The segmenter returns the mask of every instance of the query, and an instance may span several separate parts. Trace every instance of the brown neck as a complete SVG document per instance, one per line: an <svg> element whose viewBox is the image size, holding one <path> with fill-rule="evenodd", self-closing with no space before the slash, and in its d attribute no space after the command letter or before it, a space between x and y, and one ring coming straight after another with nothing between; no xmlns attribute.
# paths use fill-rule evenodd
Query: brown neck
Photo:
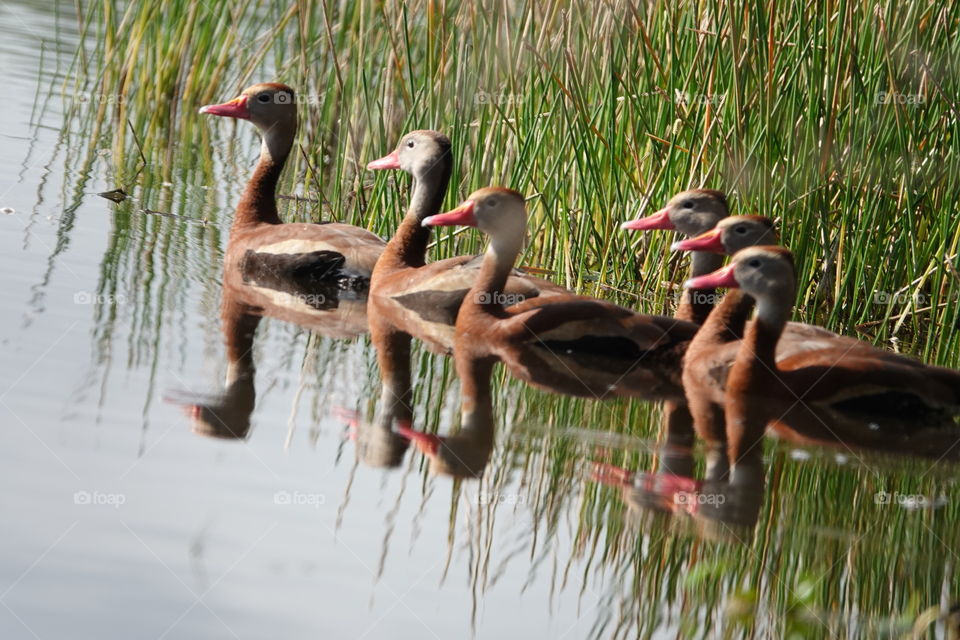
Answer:
<svg viewBox="0 0 960 640"><path fill-rule="evenodd" d="M776 377L776 346L785 327L790 311L790 303L778 304L767 299L758 303L757 317L748 327L728 377L726 388L728 399L726 410L728 429L732 421L743 432L748 451L759 438L766 420L758 416L759 406L751 397L763 392L762 380Z"/></svg>
<svg viewBox="0 0 960 640"><path fill-rule="evenodd" d="M782 304L770 300L758 302L756 320L749 325L744 336L743 343L738 353L735 370L742 360L749 360L754 365L763 365L767 371L773 372L776 363L775 354L776 347L786 325L790 311L790 303Z"/></svg>
<svg viewBox="0 0 960 640"><path fill-rule="evenodd" d="M489 357L480 358L458 358L455 364L461 384L461 430L474 432L474 438L481 441L493 441L493 417L491 383L492 370L497 359Z"/></svg>
<svg viewBox="0 0 960 640"><path fill-rule="evenodd" d="M705 323L713 308L713 303L716 293L716 289L684 289L681 300L675 315L678 319L685 320L701 325ZM707 252L693 252L691 266L691 277L702 276L717 270L722 266L723 255Z"/></svg>
<svg viewBox="0 0 960 640"><path fill-rule="evenodd" d="M226 384L230 385L238 379L244 377L253 377L254 371L254 362L253 349L255 333L261 317L255 314L248 305L235 301L225 293L221 310L221 325L226 347L226 353L228 364Z"/></svg>
<svg viewBox="0 0 960 640"><path fill-rule="evenodd" d="M276 126L261 132L262 140L260 156L252 176L248 182L238 205L232 229L238 229L246 226L260 224L281 224L276 203L276 188L282 171L293 144L296 128L295 124L291 126Z"/></svg>
<svg viewBox="0 0 960 640"><path fill-rule="evenodd" d="M377 264L378 269L396 269L412 267L422 267L425 263L427 246L430 238L430 229L421 225L424 218L439 213L447 190L452 168L451 152L446 152L431 168L414 177L410 204L404 218Z"/></svg>
<svg viewBox="0 0 960 640"><path fill-rule="evenodd" d="M503 316L504 303L510 304L503 292L520 250L523 239L520 235L505 237L493 236L482 261L478 276L473 286L464 298L458 318L458 326L462 317L467 318L478 313L499 317Z"/></svg>

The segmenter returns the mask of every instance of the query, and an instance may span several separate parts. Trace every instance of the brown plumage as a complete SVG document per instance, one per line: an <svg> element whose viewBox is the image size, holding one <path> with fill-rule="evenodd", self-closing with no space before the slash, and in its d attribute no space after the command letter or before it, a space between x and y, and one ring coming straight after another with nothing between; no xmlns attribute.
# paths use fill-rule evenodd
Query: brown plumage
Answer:
<svg viewBox="0 0 960 640"><path fill-rule="evenodd" d="M514 191L500 188L479 189L453 211L428 218L423 224L477 226L490 237L490 244L483 258L479 273L458 314L456 325L456 350L494 354L510 366L522 360L526 350L539 350L545 357L552 354L580 362L616 361L625 372L618 377L624 379L630 371L662 383L635 389L635 395L658 397L679 391L678 379L680 346L693 337L697 327L691 323L660 316L646 316L601 300L570 294L534 298L515 303L507 286L512 268L521 248L526 228L526 213L523 197ZM585 396L595 384L584 378ZM615 374L606 368L601 375L609 377ZM519 376L529 380L529 370Z"/></svg>
<svg viewBox="0 0 960 640"><path fill-rule="evenodd" d="M730 293L713 313L686 354L683 380L692 411L716 412L718 404L723 402L725 425L725 436L731 465L745 455L758 455L758 444L766 424L778 416L769 415L769 405L793 402L841 413L914 422L918 427L956 427L952 417L960 408L960 372L925 364L904 356L877 349L859 340L815 339L801 348L782 353L778 349L795 298L796 278L791 252L781 247L763 246L744 249L735 255L731 265L713 274L693 280L693 285L731 286L741 289ZM747 325L742 298L746 293L757 302L757 319ZM744 333L741 341L724 339L724 334ZM716 424L716 416L702 416ZM731 367L731 352L736 354Z"/></svg>
<svg viewBox="0 0 960 640"><path fill-rule="evenodd" d="M226 103L202 107L201 113L250 120L258 129L262 138L260 158L238 204L231 230L225 269L238 270L251 253L269 263L276 276L306 282L335 282L344 287L365 288L374 266L385 246L383 240L367 230L341 223L313 224L281 223L276 202L276 186L293 144L297 127L296 97L291 87L278 83L260 83L247 88L236 98Z"/></svg>
<svg viewBox="0 0 960 640"><path fill-rule="evenodd" d="M375 315L382 315L393 328L401 329L423 341L433 350L447 353L452 350L454 333L453 328L461 302L477 277L481 262L476 256L460 256L427 264L425 254L430 235L430 228L423 225L424 219L439 212L447 187L452 166L449 138L436 131L414 131L405 135L392 153L367 165L374 169L401 169L413 176L413 188L407 213L375 268L371 286L372 306ZM520 300L567 291L556 284L512 270L505 290L516 300Z"/></svg>

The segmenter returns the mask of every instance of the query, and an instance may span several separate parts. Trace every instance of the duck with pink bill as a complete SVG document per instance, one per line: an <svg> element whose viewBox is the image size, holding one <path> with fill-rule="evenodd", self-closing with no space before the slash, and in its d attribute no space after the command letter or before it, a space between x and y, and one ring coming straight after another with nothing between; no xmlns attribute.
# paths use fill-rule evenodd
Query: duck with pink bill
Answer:
<svg viewBox="0 0 960 640"><path fill-rule="evenodd" d="M454 210L425 218L422 224L430 226L476 226L489 237L488 247L483 256L478 276L460 308L456 323L455 354L462 350L474 356L492 355L504 361L516 376L518 354L536 350L556 353L585 363L603 361L605 370L617 366L643 377L645 384L634 385L637 393L659 398L675 395L682 398L679 382L679 366L683 350L697 329L692 323L667 317L638 314L628 309L590 297L567 294L516 301L511 298L505 285L522 248L526 232L527 216L524 198L518 192L501 187L488 187L475 192Z"/></svg>
<svg viewBox="0 0 960 640"><path fill-rule="evenodd" d="M261 134L260 157L237 205L225 259L225 269L249 271L251 263L279 278L286 278L301 284L311 282L332 283L344 288L365 289L378 259L386 246L383 240L365 229L343 223L283 223L279 217L276 192L279 179L295 140L297 129L297 100L293 89L281 83L262 83L248 87L237 97L226 103L203 106L199 113L250 121Z"/></svg>
<svg viewBox="0 0 960 640"><path fill-rule="evenodd" d="M412 176L413 183L407 212L375 267L371 280L368 316L373 343L378 344L377 354L383 392L380 412L393 416L411 403L410 355L412 338L416 338L432 351L445 354L452 353L455 336L454 324L462 301L479 273L481 261L475 256L459 256L434 262L427 262L426 255L431 232L422 222L426 218L440 212L453 166L452 146L448 137L438 131L420 130L404 134L393 152L366 165L373 170L400 170ZM511 299L520 300L568 292L556 284L512 270L507 279L506 290Z"/></svg>
<svg viewBox="0 0 960 640"><path fill-rule="evenodd" d="M792 253L780 246L760 246L743 249L734 255L731 264L715 272L689 280L685 287L721 287L733 289L712 313L692 343L684 359L683 381L688 403L700 434L726 447L728 462L733 470L740 460L760 453L759 444L766 425L777 416L770 415L770 403L797 403L829 411L866 416L874 414L881 420L898 417L921 426L925 431L936 429L954 444L960 443L960 432L954 418L960 411L960 371L924 364L911 358L877 349L861 341L830 341L818 348L801 350L785 357L778 350L795 300L797 276ZM756 319L748 323L749 312L744 313L744 296L756 302ZM721 409L725 427L721 430L715 417ZM890 438L904 438L900 431ZM730 335L743 335L742 339L731 339Z"/></svg>

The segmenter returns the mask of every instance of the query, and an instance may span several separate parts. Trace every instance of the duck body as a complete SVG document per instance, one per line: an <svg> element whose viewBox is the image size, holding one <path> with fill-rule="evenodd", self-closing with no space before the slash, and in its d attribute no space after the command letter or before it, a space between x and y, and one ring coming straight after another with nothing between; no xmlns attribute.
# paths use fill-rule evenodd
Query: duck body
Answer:
<svg viewBox="0 0 960 640"><path fill-rule="evenodd" d="M277 225L263 224L246 226L232 231L225 263L226 268L249 274L261 273L290 281L300 288L322 287L329 282L342 289L366 289L376 261L385 246L384 242L375 234L351 225L340 223L286 223Z"/></svg>
<svg viewBox="0 0 960 640"><path fill-rule="evenodd" d="M398 270L379 280L375 279L376 286L372 290L375 312L389 319L391 324L425 343L428 348L436 353L449 354L453 352L455 336L455 323L462 304L479 272L483 256L461 256L430 263L414 271ZM508 300L521 302L533 299L548 299L567 291L553 283L513 270L508 278L504 293Z"/></svg>
<svg viewBox="0 0 960 640"><path fill-rule="evenodd" d="M702 436L720 441L726 439L731 465L756 447L766 425L779 417L768 407L798 404L809 407L811 416L821 412L885 421L900 425L915 424L915 430L944 429L960 442L960 432L953 417L960 412L960 371L926 365L911 358L877 349L862 341L828 339L797 349L779 351L795 293L796 279L791 253L781 247L761 246L738 251L731 265L713 274L694 279L693 286L711 285L740 288L731 292L717 308L689 348L685 361L683 380L689 403ZM757 318L746 324L750 306L743 301L750 298L757 301ZM721 406L725 433L716 425ZM743 332L742 339L729 335Z"/></svg>
<svg viewBox="0 0 960 640"><path fill-rule="evenodd" d="M272 277L290 279L302 287L309 284L322 287L329 283L344 288L366 288L376 262L387 244L382 239L365 229L341 223L283 223L280 219L276 202L276 187L294 141L297 124L296 100L292 88L278 83L261 83L245 89L240 96L226 103L202 107L201 113L249 120L259 129L262 140L260 157L237 206L225 260L225 268L229 270L272 272Z"/></svg>
<svg viewBox="0 0 960 640"><path fill-rule="evenodd" d="M646 316L601 300L570 294L543 295L517 302L510 296L510 274L521 247L526 225L525 205L521 195L509 189L491 187L479 190L453 211L428 218L423 224L477 226L491 238L474 283L460 309L456 323L455 351L487 352L503 360L515 375L540 386L575 390L574 395L598 396L615 390L618 395L655 395L679 389L679 353L696 332L696 324L660 316ZM578 374L569 366L535 367L535 361L552 363L558 358L578 365ZM641 384L617 387L617 383L631 377L661 384ZM545 375L538 384L537 375Z"/></svg>

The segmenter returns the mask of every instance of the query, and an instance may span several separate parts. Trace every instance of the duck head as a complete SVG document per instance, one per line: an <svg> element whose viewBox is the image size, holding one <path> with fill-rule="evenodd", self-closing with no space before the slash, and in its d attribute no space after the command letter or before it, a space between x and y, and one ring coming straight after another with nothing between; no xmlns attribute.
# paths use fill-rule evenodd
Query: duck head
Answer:
<svg viewBox="0 0 960 640"><path fill-rule="evenodd" d="M526 230L527 217L524 197L519 192L503 187L487 187L475 191L457 207L447 212L427 217L422 222L423 226L469 226L476 227L493 238L523 237Z"/></svg>
<svg viewBox="0 0 960 640"><path fill-rule="evenodd" d="M778 243L777 234L773 220L766 217L749 215L728 217L718 222L715 228L695 237L676 242L671 246L671 250L708 252L732 255L743 249L754 246L769 245L774 245Z"/></svg>
<svg viewBox="0 0 960 640"><path fill-rule="evenodd" d="M785 299L792 301L794 293L796 277L793 255L789 250L778 246L757 246L744 249L734 255L729 265L710 274L690 279L683 285L687 288L715 288L720 287L739 288L757 300L761 307L768 301Z"/></svg>
<svg viewBox="0 0 960 640"><path fill-rule="evenodd" d="M389 154L383 157L368 163L367 168L371 170L377 170L400 169L418 178L422 177L449 160L446 156L451 153L451 143L447 136L437 131L429 130L417 130L406 134L400 141L396 149Z"/></svg>
<svg viewBox="0 0 960 640"><path fill-rule="evenodd" d="M280 83L259 83L246 88L239 96L225 103L202 106L199 113L248 120L254 124L260 132L266 148L276 160L289 152L297 126L297 109L295 92L291 87Z"/></svg>
<svg viewBox="0 0 960 640"><path fill-rule="evenodd" d="M729 215L726 195L721 191L706 189L693 189L679 193L671 198L665 207L651 215L624 223L621 228L625 230L676 230L687 236L696 236L714 228L719 221Z"/></svg>

